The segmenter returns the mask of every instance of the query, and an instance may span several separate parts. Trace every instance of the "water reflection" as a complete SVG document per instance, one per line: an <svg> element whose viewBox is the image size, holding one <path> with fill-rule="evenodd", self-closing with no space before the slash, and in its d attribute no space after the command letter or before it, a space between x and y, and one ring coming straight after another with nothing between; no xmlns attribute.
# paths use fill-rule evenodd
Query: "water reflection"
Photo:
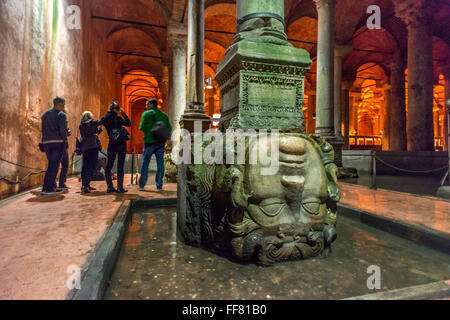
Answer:
<svg viewBox="0 0 450 320"><path fill-rule="evenodd" d="M105 299L298 299L338 299L375 292L367 289L367 267L374 265L380 266L382 274L382 290L386 290L428 283L450 278L450 257L367 226L357 224L344 218L338 220L338 238L329 257L282 263L266 269L255 265L243 265L198 248L187 246L177 238L176 221L176 209L156 209L134 213L109 287ZM140 238L140 245L136 245L136 237Z"/></svg>

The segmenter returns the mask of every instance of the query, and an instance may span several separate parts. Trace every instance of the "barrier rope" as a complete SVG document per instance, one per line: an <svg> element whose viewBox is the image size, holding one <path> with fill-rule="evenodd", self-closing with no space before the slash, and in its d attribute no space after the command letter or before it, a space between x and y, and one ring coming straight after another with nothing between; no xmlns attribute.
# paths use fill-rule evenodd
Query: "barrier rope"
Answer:
<svg viewBox="0 0 450 320"><path fill-rule="evenodd" d="M389 167L402 172L411 173L431 173L441 171L445 169L448 169L448 166L446 166L439 168L427 170L412 170L404 169L400 168L388 163L381 159L376 156L375 157L376 159L385 165Z"/></svg>
<svg viewBox="0 0 450 320"><path fill-rule="evenodd" d="M5 182L9 184L16 185L20 184L27 180L30 176L40 174L45 172L46 170L30 167L7 160L0 157L0 161L19 167L26 169L33 170L38 170L36 171L30 172L23 177L19 179L16 181L11 180L5 177L0 177L0 180Z"/></svg>

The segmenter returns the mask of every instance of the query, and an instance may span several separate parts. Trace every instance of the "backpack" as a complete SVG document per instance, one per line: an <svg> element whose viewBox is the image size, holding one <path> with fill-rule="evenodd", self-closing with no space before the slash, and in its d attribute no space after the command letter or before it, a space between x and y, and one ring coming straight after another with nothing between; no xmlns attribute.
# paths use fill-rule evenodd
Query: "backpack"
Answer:
<svg viewBox="0 0 450 320"><path fill-rule="evenodd" d="M151 131L152 134L155 139L159 142L163 144L170 138L170 131L169 129L163 121L157 121L155 114L151 115L153 116L155 122Z"/></svg>

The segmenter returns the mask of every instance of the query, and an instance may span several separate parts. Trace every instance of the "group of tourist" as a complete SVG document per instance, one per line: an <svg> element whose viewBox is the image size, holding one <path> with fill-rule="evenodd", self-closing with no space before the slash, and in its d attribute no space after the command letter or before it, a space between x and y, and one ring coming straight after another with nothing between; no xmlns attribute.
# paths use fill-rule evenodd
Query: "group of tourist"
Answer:
<svg viewBox="0 0 450 320"><path fill-rule="evenodd" d="M102 148L98 134L102 132L101 125L105 128L108 135L107 164L105 170L105 178L107 186L107 193L124 193L128 192L124 187L124 167L127 150L127 141L130 140L128 130L124 127L131 127L132 123L126 113L116 102L112 102L106 115L99 120L94 120L92 112L88 111L83 112L77 136L76 152L82 155L83 162L81 176L82 186L81 193L89 193L95 189L90 185L97 166L99 152ZM58 194L70 188L66 184L69 161L68 145L68 138L71 134L68 124L65 108L65 100L57 96L53 101L54 107L46 111L42 117L42 141L40 145L41 151L46 153L48 164L42 189L42 195L51 195ZM158 109L158 103L156 99L149 99L146 104L147 111L142 114L139 129L144 132L144 143L143 158L140 172L139 189L143 191L147 183L149 166L151 158L155 153L157 164L155 183L158 191L163 189L165 143L170 136L171 126L168 117L165 113ZM114 188L112 170L117 157L117 188ZM56 181L60 166L59 185L57 186Z"/></svg>

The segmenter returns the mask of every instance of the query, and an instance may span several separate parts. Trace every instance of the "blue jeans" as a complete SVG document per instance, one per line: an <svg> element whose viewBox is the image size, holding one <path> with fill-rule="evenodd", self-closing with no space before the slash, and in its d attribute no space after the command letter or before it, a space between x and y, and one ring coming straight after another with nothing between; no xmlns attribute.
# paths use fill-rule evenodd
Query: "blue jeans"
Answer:
<svg viewBox="0 0 450 320"><path fill-rule="evenodd" d="M44 145L45 152L48 160L48 163L43 185L42 190L44 192L52 192L56 190L56 180L58 172L66 145L65 143L49 143Z"/></svg>
<svg viewBox="0 0 450 320"><path fill-rule="evenodd" d="M148 169L151 159L152 155L155 154L157 163L157 170L155 180L155 182L157 189L162 189L163 185L163 180L165 168L164 167L164 146L159 143L153 143L149 144L145 144L143 152L143 159L141 167L139 186L143 189L147 183L148 175Z"/></svg>

